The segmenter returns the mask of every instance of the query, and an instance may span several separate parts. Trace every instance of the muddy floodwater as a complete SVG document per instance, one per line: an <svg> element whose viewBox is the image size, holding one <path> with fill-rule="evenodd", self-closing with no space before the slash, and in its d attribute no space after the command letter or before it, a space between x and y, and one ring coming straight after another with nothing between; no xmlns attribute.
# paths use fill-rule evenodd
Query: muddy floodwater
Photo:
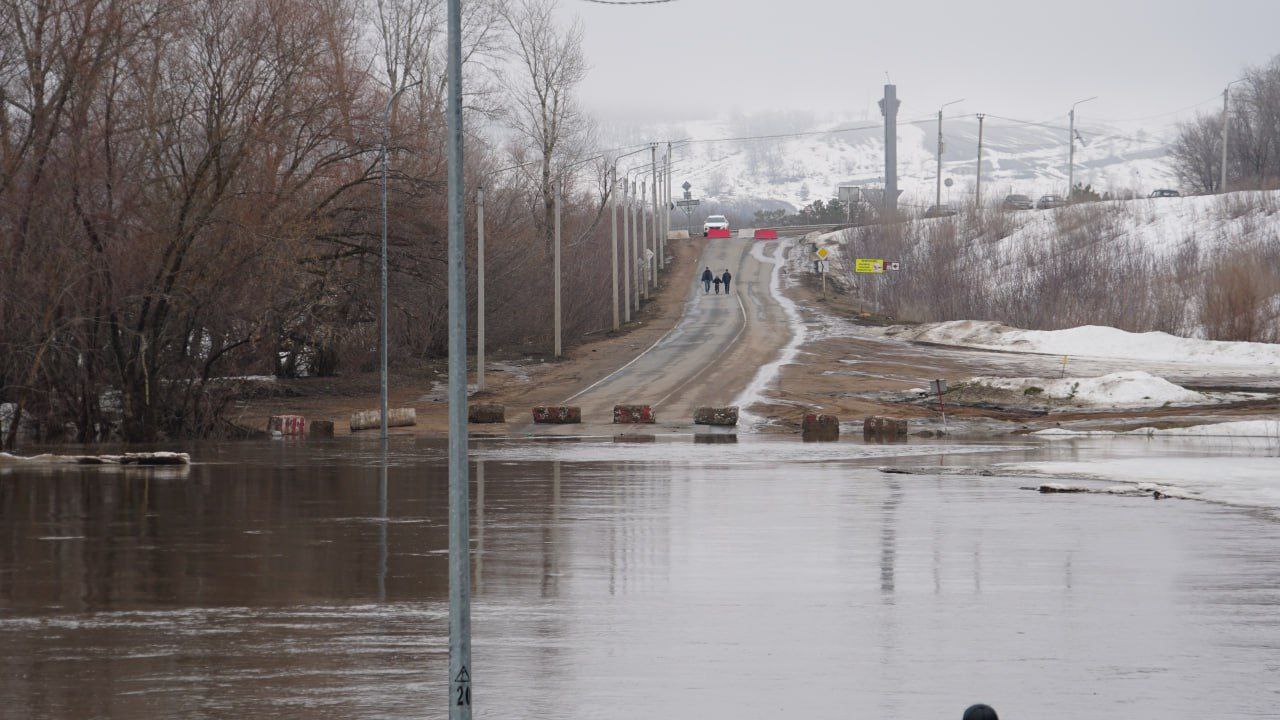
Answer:
<svg viewBox="0 0 1280 720"><path fill-rule="evenodd" d="M957 718L970 702L989 702L1007 718L1274 718L1280 711L1280 524L1272 513L1202 502L1099 495L1040 495L1023 478L948 472L948 468L1039 458L1040 447L818 445L743 437L737 443L696 443L687 436L634 444L610 440L476 443L473 469L474 703L481 718ZM377 442L225 444L191 447L195 465L179 470L0 468L0 716L7 718L444 717L447 685L447 488L443 445L392 441L385 469ZM876 470L888 463L940 470L899 476Z"/></svg>

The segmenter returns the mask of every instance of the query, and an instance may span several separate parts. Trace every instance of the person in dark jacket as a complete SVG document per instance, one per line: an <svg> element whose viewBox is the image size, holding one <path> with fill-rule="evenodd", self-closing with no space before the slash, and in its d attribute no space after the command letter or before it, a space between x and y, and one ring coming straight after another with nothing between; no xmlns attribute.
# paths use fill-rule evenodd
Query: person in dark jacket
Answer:
<svg viewBox="0 0 1280 720"><path fill-rule="evenodd" d="M991 707L985 704L975 704L966 709L963 716L963 720L999 720L996 711Z"/></svg>
<svg viewBox="0 0 1280 720"><path fill-rule="evenodd" d="M711 289L711 283L714 275L707 266L701 276L701 280L704 286L704 294L709 293Z"/></svg>
<svg viewBox="0 0 1280 720"><path fill-rule="evenodd" d="M730 286L732 278L732 274L730 272L726 267L721 277L726 295L730 293Z"/></svg>
<svg viewBox="0 0 1280 720"><path fill-rule="evenodd" d="M722 282L721 276L714 276L713 281L715 288L715 294L719 295Z"/></svg>

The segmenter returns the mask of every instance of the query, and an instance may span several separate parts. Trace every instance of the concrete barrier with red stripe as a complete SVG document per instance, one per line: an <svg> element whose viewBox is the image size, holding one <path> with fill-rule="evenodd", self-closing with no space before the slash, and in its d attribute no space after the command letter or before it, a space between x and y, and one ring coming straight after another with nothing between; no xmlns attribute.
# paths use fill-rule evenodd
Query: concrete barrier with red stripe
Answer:
<svg viewBox="0 0 1280 720"><path fill-rule="evenodd" d="M268 432L278 432L283 435L305 435L307 431L307 422L304 416L298 415L276 415L270 417L268 423Z"/></svg>
<svg viewBox="0 0 1280 720"><path fill-rule="evenodd" d="M537 424L578 424L582 422L581 408L576 406L537 406L532 409L533 422Z"/></svg>
<svg viewBox="0 0 1280 720"><path fill-rule="evenodd" d="M726 239L731 237L731 233L728 229L714 228L707 229L707 238L712 239Z"/></svg>
<svg viewBox="0 0 1280 720"><path fill-rule="evenodd" d="M647 405L615 405L613 411L613 423L618 424L651 424L656 423L656 415L651 406Z"/></svg>
<svg viewBox="0 0 1280 720"><path fill-rule="evenodd" d="M768 228L763 228L761 229L756 229L753 237L757 240L763 240L767 239L771 240L779 238L776 229Z"/></svg>
<svg viewBox="0 0 1280 720"><path fill-rule="evenodd" d="M839 417L832 415L813 412L804 415L802 422L802 439L807 440L837 440L839 436Z"/></svg>

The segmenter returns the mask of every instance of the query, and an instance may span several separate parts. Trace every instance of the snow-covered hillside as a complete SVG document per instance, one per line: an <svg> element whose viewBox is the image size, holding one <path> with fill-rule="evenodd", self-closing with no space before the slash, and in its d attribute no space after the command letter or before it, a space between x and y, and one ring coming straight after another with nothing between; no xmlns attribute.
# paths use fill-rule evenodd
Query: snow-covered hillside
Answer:
<svg viewBox="0 0 1280 720"><path fill-rule="evenodd" d="M755 117L685 123L664 129L672 136L698 141L679 148L676 185L688 179L696 196L720 201L768 199L785 201L795 207L834 196L838 184L880 186L883 182L883 130L878 120L809 122L802 116L785 118ZM1065 120L1030 125L988 116L983 130L985 195L1065 193L1067 181L1067 133ZM1102 190L1136 190L1144 194L1157 187L1177 186L1167 167L1164 138L1138 131L1128 132L1095 126L1082 126L1076 148L1076 179ZM899 126L899 183L905 204L927 204L933 201L936 171L936 119L920 119L904 116ZM944 119L943 177L954 180L942 199L957 202L971 193L976 171L978 123L973 115ZM759 139L709 142L717 138L764 136ZM798 137L766 137L799 131L814 131Z"/></svg>

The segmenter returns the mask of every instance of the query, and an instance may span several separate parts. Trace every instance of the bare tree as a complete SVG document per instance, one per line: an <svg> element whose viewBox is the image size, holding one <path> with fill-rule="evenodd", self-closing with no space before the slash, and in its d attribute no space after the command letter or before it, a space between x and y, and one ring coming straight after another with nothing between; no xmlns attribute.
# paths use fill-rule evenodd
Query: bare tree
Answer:
<svg viewBox="0 0 1280 720"><path fill-rule="evenodd" d="M538 182L541 216L538 223L544 240L544 252L551 251L555 185L564 179L565 168L580 150L585 128L582 114L575 97L577 87L585 77L587 67L582 50L582 29L577 20L567 27L560 27L555 18L557 0L519 0L508 5L502 13L514 41L511 51L521 70L506 83L512 108L508 116L510 124L519 135L523 145L517 153L527 149L533 151L538 167Z"/></svg>

